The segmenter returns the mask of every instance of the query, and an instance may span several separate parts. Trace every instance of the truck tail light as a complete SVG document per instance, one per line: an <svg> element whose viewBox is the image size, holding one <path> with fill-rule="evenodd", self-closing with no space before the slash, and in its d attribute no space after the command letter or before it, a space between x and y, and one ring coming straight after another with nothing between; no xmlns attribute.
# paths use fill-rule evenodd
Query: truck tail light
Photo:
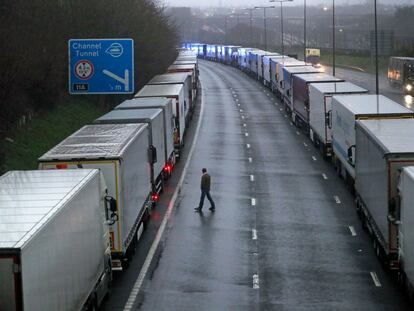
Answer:
<svg viewBox="0 0 414 311"><path fill-rule="evenodd" d="M159 198L158 194L155 193L151 195L151 199L153 202L157 202L159 199Z"/></svg>
<svg viewBox="0 0 414 311"><path fill-rule="evenodd" d="M57 164L56 167L56 169L67 169L68 167L68 165L66 164Z"/></svg>

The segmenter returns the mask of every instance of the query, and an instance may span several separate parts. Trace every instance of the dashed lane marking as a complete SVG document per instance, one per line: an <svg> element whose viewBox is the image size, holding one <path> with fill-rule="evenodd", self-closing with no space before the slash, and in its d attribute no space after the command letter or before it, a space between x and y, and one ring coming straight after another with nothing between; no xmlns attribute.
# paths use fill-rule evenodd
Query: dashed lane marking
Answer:
<svg viewBox="0 0 414 311"><path fill-rule="evenodd" d="M248 125L245 123L244 122L243 127L246 127Z"/></svg>
<svg viewBox="0 0 414 311"><path fill-rule="evenodd" d="M371 277L376 287L381 287L381 284L377 275L375 272L370 272Z"/></svg>
<svg viewBox="0 0 414 311"><path fill-rule="evenodd" d="M259 286L259 278L258 274L254 274L253 277L253 289L257 289L261 288Z"/></svg>
<svg viewBox="0 0 414 311"><path fill-rule="evenodd" d="M334 198L334 199L337 204L341 204L341 200L340 200L339 196L336 195L332 197Z"/></svg>
<svg viewBox="0 0 414 311"><path fill-rule="evenodd" d="M295 132L297 133L295 134L300 135L300 132L298 131Z"/></svg>
<svg viewBox="0 0 414 311"><path fill-rule="evenodd" d="M251 205L254 206L256 205L256 199L255 198L251 198Z"/></svg>
<svg viewBox="0 0 414 311"><path fill-rule="evenodd" d="M172 197L168 205L167 210L157 232L154 240L152 244L142 267L130 293L127 301L124 307L123 311L131 311L134 307L137 297L140 291L151 264L159 244L166 228L168 221L170 218L176 201L178 197L178 193L180 192L189 166L191 161L192 156L194 152L201 125L201 120L203 119L204 111L204 96L205 92L202 92L201 104L201 108L200 115L198 121L194 138L189 152L188 157L179 180Z"/></svg>
<svg viewBox="0 0 414 311"><path fill-rule="evenodd" d="M248 137L249 135L249 133L245 133L245 136Z"/></svg>
<svg viewBox="0 0 414 311"><path fill-rule="evenodd" d="M357 234L354 227L353 226L349 226L349 230L350 230L352 236L356 236Z"/></svg>
<svg viewBox="0 0 414 311"><path fill-rule="evenodd" d="M246 144L246 146L249 150L250 147L250 144Z"/></svg>
<svg viewBox="0 0 414 311"><path fill-rule="evenodd" d="M245 117L243 116L240 117L243 119L245 119Z"/></svg>
<svg viewBox="0 0 414 311"><path fill-rule="evenodd" d="M249 163L252 163L252 158L250 156L248 159Z"/></svg>
<svg viewBox="0 0 414 311"><path fill-rule="evenodd" d="M317 158L314 156L312 156L313 161L317 161Z"/></svg>
<svg viewBox="0 0 414 311"><path fill-rule="evenodd" d="M326 180L328 179L327 175L324 173L322 173L322 177Z"/></svg>
<svg viewBox="0 0 414 311"><path fill-rule="evenodd" d="M252 229L252 240L257 240L257 230L256 229Z"/></svg>
<svg viewBox="0 0 414 311"><path fill-rule="evenodd" d="M253 182L255 178L254 179L254 175L250 175L250 181Z"/></svg>
<svg viewBox="0 0 414 311"><path fill-rule="evenodd" d="M305 142L303 142L304 146L307 147L308 147L308 144Z"/></svg>

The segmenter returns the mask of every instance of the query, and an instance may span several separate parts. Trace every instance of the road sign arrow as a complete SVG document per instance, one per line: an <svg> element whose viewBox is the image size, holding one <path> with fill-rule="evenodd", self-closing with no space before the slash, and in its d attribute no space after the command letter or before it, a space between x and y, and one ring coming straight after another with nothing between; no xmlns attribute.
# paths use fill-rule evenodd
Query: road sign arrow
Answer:
<svg viewBox="0 0 414 311"><path fill-rule="evenodd" d="M112 78L121 83L124 84L125 87L125 91L128 92L129 90L129 70L125 70L124 73L124 78L120 77L117 75L105 69L104 68L103 73L111 78Z"/></svg>

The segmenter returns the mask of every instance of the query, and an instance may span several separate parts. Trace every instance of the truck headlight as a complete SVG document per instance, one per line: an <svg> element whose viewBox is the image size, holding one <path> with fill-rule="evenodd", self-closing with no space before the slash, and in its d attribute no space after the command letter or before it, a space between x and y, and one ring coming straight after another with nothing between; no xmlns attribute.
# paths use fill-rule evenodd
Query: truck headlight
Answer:
<svg viewBox="0 0 414 311"><path fill-rule="evenodd" d="M405 86L406 90L410 92L413 88L414 87L410 84L408 84Z"/></svg>

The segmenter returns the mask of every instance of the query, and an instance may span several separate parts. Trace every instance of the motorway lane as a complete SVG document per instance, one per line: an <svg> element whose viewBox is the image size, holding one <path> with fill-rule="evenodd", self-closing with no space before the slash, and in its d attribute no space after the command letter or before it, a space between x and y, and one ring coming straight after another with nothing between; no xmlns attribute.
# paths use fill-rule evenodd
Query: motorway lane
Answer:
<svg viewBox="0 0 414 311"><path fill-rule="evenodd" d="M336 67L336 76L345 80L353 83L368 90L372 93L376 93L375 84L375 75L365 72L349 69ZM397 87L393 87L389 82L387 76L379 76L379 93L393 100L410 109L414 109L413 103L408 103L405 98L403 94L401 89ZM332 75L332 67L326 67L326 72Z"/></svg>
<svg viewBox="0 0 414 311"><path fill-rule="evenodd" d="M405 300L398 291L388 275L384 273L375 257L368 237L360 229L360 223L354 211L353 198L348 192L330 165L321 158L309 141L291 124L280 105L276 105L272 95L258 84L246 79L240 79L240 73L231 68L214 64L217 74L224 76L239 96L239 100L247 117L247 129L251 146L253 162L249 172L255 176L255 181L251 187L256 201L256 223L258 251L258 267L260 282L260 310L408 310ZM371 272L376 272L381 283L381 287L376 287L371 277ZM353 237L349 226L357 235ZM261 92L251 91L260 88Z"/></svg>
<svg viewBox="0 0 414 311"><path fill-rule="evenodd" d="M384 273L373 252L370 240L360 229L360 223L354 210L353 199L330 165L323 161L308 139L293 126L281 106L269 91L236 69L211 62L200 61L200 70L205 98L205 112L195 150L177 205L171 217L165 237L155 257L149 274L139 294L137 310L410 310L405 300L388 274ZM212 194L217 206L215 215L208 211L209 204L206 200L203 214L194 213L193 208L198 205L201 169L205 165L212 176ZM372 277L378 276L377 288Z"/></svg>

